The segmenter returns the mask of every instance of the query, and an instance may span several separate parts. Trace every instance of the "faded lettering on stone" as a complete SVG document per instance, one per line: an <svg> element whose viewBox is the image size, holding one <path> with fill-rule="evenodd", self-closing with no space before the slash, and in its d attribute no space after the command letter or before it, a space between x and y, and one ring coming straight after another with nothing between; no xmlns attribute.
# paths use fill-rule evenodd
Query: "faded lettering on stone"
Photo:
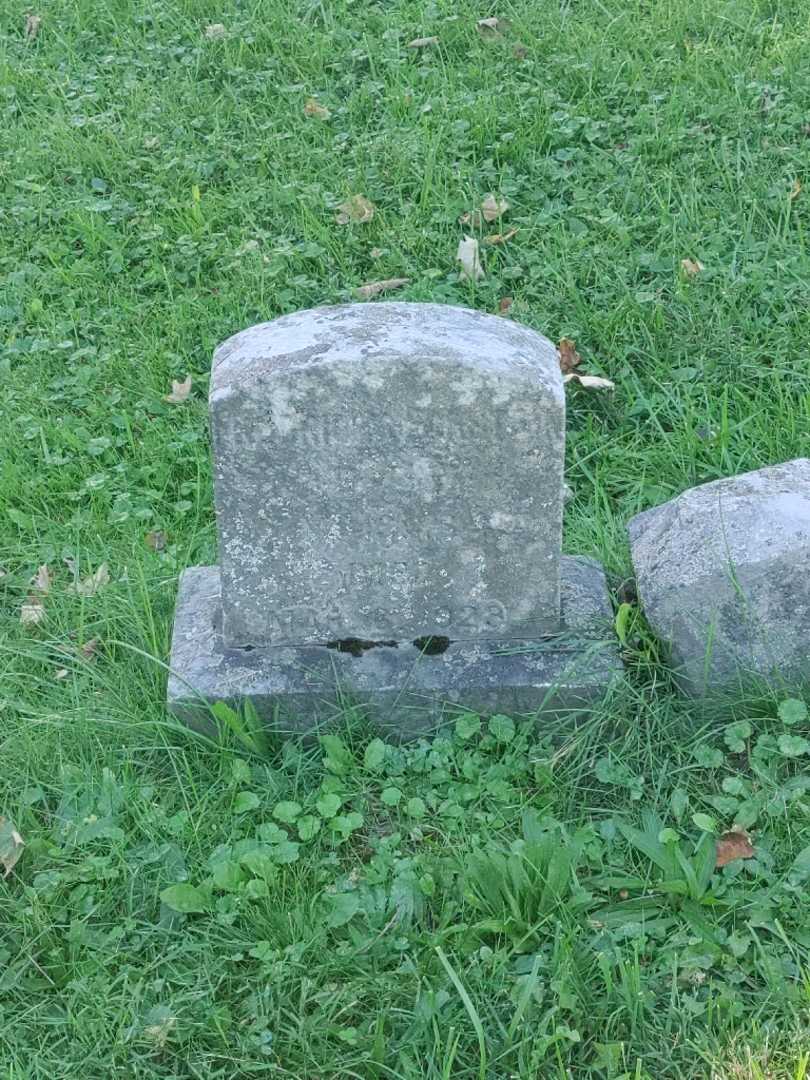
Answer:
<svg viewBox="0 0 810 1080"><path fill-rule="evenodd" d="M327 603L322 607L304 604L286 606L271 601L267 622L272 635L278 638L285 638L295 633L297 628L303 628L304 633L312 633L321 638L360 636L355 633L340 611L337 602ZM462 638L484 634L490 637L500 635L509 622L509 613L503 604L496 600L488 600L478 604L469 603L461 607L457 613L437 612L435 620L434 633L452 631L455 635ZM387 612L379 608L373 613L380 626L386 626ZM251 644L246 640L241 646Z"/></svg>

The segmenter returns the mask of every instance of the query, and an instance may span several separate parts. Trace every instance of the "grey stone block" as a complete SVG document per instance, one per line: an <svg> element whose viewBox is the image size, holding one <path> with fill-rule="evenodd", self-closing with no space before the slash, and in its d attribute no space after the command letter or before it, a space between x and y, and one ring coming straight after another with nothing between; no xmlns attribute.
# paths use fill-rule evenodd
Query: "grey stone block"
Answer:
<svg viewBox="0 0 810 1080"><path fill-rule="evenodd" d="M296 313L240 332L216 349L211 381L210 402L225 641L232 646L301 645L348 637L399 641L437 633L461 640L534 637L555 629L559 621L565 401L556 348L545 337L514 322L470 310L434 304L380 303L331 307Z"/></svg>
<svg viewBox="0 0 810 1080"><path fill-rule="evenodd" d="M302 733L329 723L347 703L362 706L379 728L395 738L407 738L429 732L460 707L482 713L545 714L580 709L601 700L622 671L612 627L612 614L601 566L586 557L562 557L562 626L556 634L535 642L508 640L454 642L437 655L428 655L409 641L366 649L359 657L324 646L273 647L239 650L224 647L220 619L220 575L218 567L187 568L180 580L168 688L169 707L176 716L200 730L211 730L212 722L207 703L223 701L235 706L248 699L271 730L281 733Z"/></svg>
<svg viewBox="0 0 810 1080"><path fill-rule="evenodd" d="M631 551L641 601L651 628L669 645L674 670L685 692L697 697L754 679L778 683L810 678L810 460L799 459L691 489L667 503L637 516L629 523Z"/></svg>

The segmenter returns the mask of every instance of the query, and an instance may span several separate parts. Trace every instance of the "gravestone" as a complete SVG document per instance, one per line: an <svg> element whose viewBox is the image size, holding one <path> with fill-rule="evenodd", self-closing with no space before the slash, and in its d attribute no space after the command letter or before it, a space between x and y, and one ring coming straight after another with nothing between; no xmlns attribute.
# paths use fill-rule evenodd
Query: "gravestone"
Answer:
<svg viewBox="0 0 810 1080"><path fill-rule="evenodd" d="M757 679L775 682L810 678L810 460L800 459L692 488L667 503L638 515L629 522L631 553L644 614L656 634L669 646L673 669L683 690L695 698Z"/></svg>
<svg viewBox="0 0 810 1080"><path fill-rule="evenodd" d="M529 711L587 703L602 693L620 666L608 634L610 611L601 567L591 561L561 556L565 403L556 349L546 338L511 321L464 309L428 304L383 303L315 309L251 328L226 341L215 353L209 394L220 565L186 570L180 581L169 681L169 707L192 722L204 716L205 702L250 700L266 720L282 730L304 730L328 718L347 700L368 708L380 723L404 735L435 726L447 704L484 711Z"/></svg>
<svg viewBox="0 0 810 1080"><path fill-rule="evenodd" d="M370 640L409 639L436 633L458 638L531 637L556 629L559 623L564 401L553 346L522 326L452 308L380 303L297 314L237 335L215 352L210 398L225 639L232 645L312 644L352 636Z"/></svg>

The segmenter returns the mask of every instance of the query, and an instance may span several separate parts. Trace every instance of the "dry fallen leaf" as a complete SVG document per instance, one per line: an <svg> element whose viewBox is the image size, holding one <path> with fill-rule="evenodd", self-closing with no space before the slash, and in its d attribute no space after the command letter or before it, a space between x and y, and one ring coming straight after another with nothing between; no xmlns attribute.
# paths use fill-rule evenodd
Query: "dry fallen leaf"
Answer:
<svg viewBox="0 0 810 1080"><path fill-rule="evenodd" d="M570 373L581 364L582 360L580 355L576 352L575 343L572 339L562 338L558 346L560 368L564 376Z"/></svg>
<svg viewBox="0 0 810 1080"><path fill-rule="evenodd" d="M493 234L485 237L483 242L488 245L492 246L505 244L517 234L518 230L517 228L513 228L502 234L501 233Z"/></svg>
<svg viewBox="0 0 810 1080"><path fill-rule="evenodd" d="M505 199L496 197L495 195L490 193L484 199L481 204L481 212L485 221L489 223L501 217L509 208L509 203Z"/></svg>
<svg viewBox="0 0 810 1080"><path fill-rule="evenodd" d="M513 305L513 297L504 297L499 300L498 307L498 314L506 314Z"/></svg>
<svg viewBox="0 0 810 1080"><path fill-rule="evenodd" d="M717 844L716 867L722 867L737 859L748 859L756 854L747 834L740 828L723 833L719 838Z"/></svg>
<svg viewBox="0 0 810 1080"><path fill-rule="evenodd" d="M32 40L37 36L42 22L42 16L30 13L26 15L25 28L25 35L27 39Z"/></svg>
<svg viewBox="0 0 810 1080"><path fill-rule="evenodd" d="M461 266L460 276L475 282L484 276L484 272L481 266L479 252L479 245L477 239L470 237L463 237L459 243L456 257Z"/></svg>
<svg viewBox="0 0 810 1080"><path fill-rule="evenodd" d="M493 194L489 194L483 200L480 209L464 212L458 219L460 224L469 225L474 228L480 228L484 222L490 223L498 218L509 209L509 203L504 199L498 199Z"/></svg>
<svg viewBox="0 0 810 1080"><path fill-rule="evenodd" d="M158 530L145 533L145 544L151 549L156 552L160 552L166 547L167 537L165 532Z"/></svg>
<svg viewBox="0 0 810 1080"><path fill-rule="evenodd" d="M33 594L28 596L22 605L20 611L20 621L23 626L32 626L37 625L45 619L46 615L45 608L41 598Z"/></svg>
<svg viewBox="0 0 810 1080"><path fill-rule="evenodd" d="M488 17L477 20L477 28L482 37L486 39L491 39L499 37L508 30L509 24L506 20L495 17Z"/></svg>
<svg viewBox="0 0 810 1080"><path fill-rule="evenodd" d="M94 659L98 646L98 639L93 638L86 642L79 650L81 658L87 661L90 661Z"/></svg>
<svg viewBox="0 0 810 1080"><path fill-rule="evenodd" d="M692 277L696 275L704 269L703 264L697 260L693 260L688 258L681 259L681 266L683 270L688 276Z"/></svg>
<svg viewBox="0 0 810 1080"><path fill-rule="evenodd" d="M235 251L234 254L236 257L240 257L254 253L258 251L260 247L259 241L254 238L249 238L242 243Z"/></svg>
<svg viewBox="0 0 810 1080"><path fill-rule="evenodd" d="M9 875L21 856L24 843L23 839L10 820L0 817L0 862L4 869L4 878Z"/></svg>
<svg viewBox="0 0 810 1080"><path fill-rule="evenodd" d="M314 117L320 119L328 119L331 115L331 110L320 104L315 98L311 97L306 100L304 107L304 114L308 117Z"/></svg>
<svg viewBox="0 0 810 1080"><path fill-rule="evenodd" d="M518 42L514 46L512 51L515 58L521 61L526 59L529 52L528 47L523 44Z"/></svg>
<svg viewBox="0 0 810 1080"><path fill-rule="evenodd" d="M606 389L611 390L615 388L615 384L611 380L601 377L586 375L581 375L577 373L571 373L563 376L563 382L567 383L575 381L586 388L593 389Z"/></svg>
<svg viewBox="0 0 810 1080"><path fill-rule="evenodd" d="M166 402L178 404L183 403L188 399L191 390L192 382L192 378L190 373L183 382L172 380L172 388L171 392L163 397Z"/></svg>
<svg viewBox="0 0 810 1080"><path fill-rule="evenodd" d="M96 594L99 590L110 582L110 574L106 563L101 563L94 573L73 584L71 590L78 595L85 596L91 596Z"/></svg>
<svg viewBox="0 0 810 1080"><path fill-rule="evenodd" d="M367 300L373 298L383 292L394 290L409 284L410 279L402 278L393 278L365 284L359 287L355 291L355 295L362 300Z"/></svg>
<svg viewBox="0 0 810 1080"><path fill-rule="evenodd" d="M205 37L209 39L216 39L225 36L226 32L226 27L220 23L213 24L210 24L205 27Z"/></svg>
<svg viewBox="0 0 810 1080"><path fill-rule="evenodd" d="M425 37L417 38L408 43L406 47L413 49L418 49L431 46L438 44L439 39L435 36L431 36L429 37Z"/></svg>
<svg viewBox="0 0 810 1080"><path fill-rule="evenodd" d="M790 201L795 200L802 191L802 184L800 180L796 178L793 183L793 184L789 193L789 197Z"/></svg>
<svg viewBox="0 0 810 1080"><path fill-rule="evenodd" d="M40 593L47 595L50 590L52 578L48 566L44 564L39 567L35 576L32 581L33 587Z"/></svg>
<svg viewBox="0 0 810 1080"><path fill-rule="evenodd" d="M177 1018L173 1016L166 1016L160 1023L149 1025L144 1028L144 1036L148 1039L160 1050L164 1050L171 1034L177 1022Z"/></svg>
<svg viewBox="0 0 810 1080"><path fill-rule="evenodd" d="M369 221L373 218L375 211L374 205L363 194L356 194L339 206L336 218L337 223L343 225L351 223L364 223Z"/></svg>
<svg viewBox="0 0 810 1080"><path fill-rule="evenodd" d="M55 680L63 680L68 676L69 672L67 668L60 668L55 672L54 677Z"/></svg>

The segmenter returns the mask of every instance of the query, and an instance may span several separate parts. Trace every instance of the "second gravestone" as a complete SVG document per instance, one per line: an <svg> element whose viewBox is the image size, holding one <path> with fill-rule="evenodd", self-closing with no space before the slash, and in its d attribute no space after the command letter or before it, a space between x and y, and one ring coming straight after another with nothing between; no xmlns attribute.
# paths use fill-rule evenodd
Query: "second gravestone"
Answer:
<svg viewBox="0 0 810 1080"><path fill-rule="evenodd" d="M188 569L181 578L172 651L169 703L175 713L194 722L204 718L207 703L251 701L261 716L280 730L306 730L336 714L346 702L368 707L377 722L405 736L436 726L446 705L486 712L526 712L583 705L601 695L620 667L610 632L610 609L601 568L591 560L561 556L565 403L556 350L547 339L515 323L469 310L429 304L382 303L317 309L251 328L224 343L215 353L210 396L220 566Z"/></svg>

